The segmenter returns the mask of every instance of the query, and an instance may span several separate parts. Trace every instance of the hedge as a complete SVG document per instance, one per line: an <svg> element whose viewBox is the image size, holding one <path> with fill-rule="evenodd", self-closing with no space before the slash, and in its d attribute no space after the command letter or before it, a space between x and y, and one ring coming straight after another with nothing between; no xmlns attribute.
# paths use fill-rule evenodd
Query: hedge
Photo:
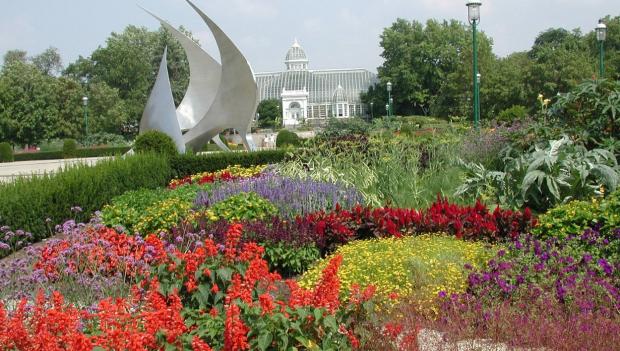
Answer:
<svg viewBox="0 0 620 351"><path fill-rule="evenodd" d="M12 183L0 184L0 226L8 226L13 229L22 229L33 234L32 242L37 242L49 236L51 232L48 223L62 223L69 218L78 221L88 221L92 213L99 210L113 198L128 191L143 188L154 188L165 186L170 179L171 171L168 159L160 156L147 154L102 161L94 166L79 165L68 168L53 175L46 175L29 178L21 178ZM80 206L83 210L77 214L71 210L75 206Z"/></svg>
<svg viewBox="0 0 620 351"><path fill-rule="evenodd" d="M205 172L214 172L225 168L230 165L239 165L245 167L264 164L271 164L283 161L286 157L286 151L282 150L266 150L268 151L246 152L222 152L204 155L197 155L185 154L172 157L171 161L172 174L174 178L180 178L194 174Z"/></svg>
<svg viewBox="0 0 620 351"><path fill-rule="evenodd" d="M77 149L76 152L78 158L96 157L113 156L122 155L129 151L132 147L111 147L99 148ZM25 153L18 153L14 154L14 161L19 161L51 160L63 159L63 150L58 151Z"/></svg>
<svg viewBox="0 0 620 351"><path fill-rule="evenodd" d="M6 142L1 142L0 145L0 163L5 162L13 162L14 159L13 154L12 148L10 144Z"/></svg>

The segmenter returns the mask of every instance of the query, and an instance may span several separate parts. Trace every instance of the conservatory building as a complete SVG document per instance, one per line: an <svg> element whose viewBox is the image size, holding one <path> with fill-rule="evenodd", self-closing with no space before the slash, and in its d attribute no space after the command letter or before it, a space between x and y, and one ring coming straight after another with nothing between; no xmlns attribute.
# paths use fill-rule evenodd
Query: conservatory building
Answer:
<svg viewBox="0 0 620 351"><path fill-rule="evenodd" d="M305 122L315 124L325 120L330 117L345 118L357 116L366 116L368 112L366 107L362 104L360 95L376 82L376 74L364 69L343 69L309 70L309 61L303 49L296 40L288 52L285 59L286 70L282 72L256 73L256 79L259 90L259 100L276 99L281 100L281 108L284 126L295 126Z"/></svg>

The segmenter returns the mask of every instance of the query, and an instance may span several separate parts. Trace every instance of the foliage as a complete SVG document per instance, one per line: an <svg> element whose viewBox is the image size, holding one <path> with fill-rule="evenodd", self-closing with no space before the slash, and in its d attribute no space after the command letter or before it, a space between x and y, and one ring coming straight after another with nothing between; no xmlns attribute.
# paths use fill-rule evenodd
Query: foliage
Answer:
<svg viewBox="0 0 620 351"><path fill-rule="evenodd" d="M121 226L130 233L139 232L144 234L153 233L159 234L161 231L165 231L177 225L180 219L187 215L199 190L205 188L206 186L189 186L177 189L173 191L161 188L153 189L141 189L127 192L112 199L109 205L104 206L102 212L102 219L105 224L112 227Z"/></svg>
<svg viewBox="0 0 620 351"><path fill-rule="evenodd" d="M320 259L320 253L316 246L312 245L301 246L299 247L292 246L283 242L280 242L276 244L265 245L265 259L269 264L270 269L275 271L286 277L294 276L302 274L313 264Z"/></svg>
<svg viewBox="0 0 620 351"><path fill-rule="evenodd" d="M404 19L399 19L390 27L385 29L381 36L380 45L383 49L384 64L379 68L380 84L372 89L365 97L364 103L373 102L377 110L382 110L387 100L386 84L389 80L393 85L394 110L396 114L408 115L413 114L428 115L429 111L434 117L465 116L469 109L467 100L472 90L463 87L471 87L472 68L469 63L472 59L471 34L469 27L455 20L445 21L428 20L425 25L416 21L411 22ZM491 49L491 40L481 32L479 48L480 69L484 77L494 59Z"/></svg>
<svg viewBox="0 0 620 351"><path fill-rule="evenodd" d="M276 147L281 148L289 146L295 147L299 147L301 143L300 139L297 134L291 131L285 129L278 132L276 139Z"/></svg>
<svg viewBox="0 0 620 351"><path fill-rule="evenodd" d="M108 145L125 145L128 143L123 136L116 134L109 133L105 132L100 132L98 133L89 133L88 137L84 140L83 144L87 146Z"/></svg>
<svg viewBox="0 0 620 351"><path fill-rule="evenodd" d="M333 256L343 256L343 262L339 275L341 282L341 295L346 297L354 285L361 286L372 285L376 287L377 297L386 300L395 295L404 298L413 298L426 308L432 306L440 291L447 291L453 293L466 291L468 272L463 268L467 262L477 268L483 268L487 260L495 254L482 244L461 241L457 239L434 235L423 235L418 237L394 238L354 242L341 247L331 256L322 261L303 275L300 281L302 287L314 286L321 272Z"/></svg>
<svg viewBox="0 0 620 351"><path fill-rule="evenodd" d="M265 219L277 215L278 210L272 203L253 192L243 192L216 203L215 203L208 208L207 211L218 219L224 219L233 222L244 220Z"/></svg>
<svg viewBox="0 0 620 351"><path fill-rule="evenodd" d="M169 156L173 156L179 153L178 152L177 148L171 137L164 133L156 130L150 130L138 136L135 141L134 146L135 153L154 153Z"/></svg>
<svg viewBox="0 0 620 351"><path fill-rule="evenodd" d="M450 195L460 181L458 169L454 173L456 162L456 151L455 140L448 135L443 135L439 138L417 139L380 134L372 137L357 137L343 141L315 141L294 155L291 161L282 163L277 166L277 172L285 176L341 184L347 187L356 189L364 196L366 203L375 206L388 204L400 207L424 207L431 203L439 192Z"/></svg>
<svg viewBox="0 0 620 351"><path fill-rule="evenodd" d="M552 106L549 111L552 117L558 118L564 124L576 135L582 137L584 141L591 144L601 143L604 139L613 138L618 139L620 135L620 130L617 130L616 124L620 121L620 81L596 80L589 80L582 83L566 94L562 94Z"/></svg>
<svg viewBox="0 0 620 351"><path fill-rule="evenodd" d="M3 162L12 162L14 161L13 150L11 146L8 142L3 142L1 143L0 144L0 163Z"/></svg>
<svg viewBox="0 0 620 351"><path fill-rule="evenodd" d="M528 115L527 108L523 106L519 105L513 105L513 106L500 112L497 117L497 121L504 122L512 123L516 121L523 120Z"/></svg>
<svg viewBox="0 0 620 351"><path fill-rule="evenodd" d="M601 237L613 243L609 245L609 249L616 249L616 252L609 252L609 257L616 257L620 258L620 249L615 246L618 241L617 234L614 230L620 227L620 216L617 214L620 209L620 193L617 191L602 199L595 198L590 201L575 201L550 209L547 213L543 214L539 217L539 225L532 231L536 236L542 239L549 239L554 238L561 241L580 234L589 228L596 228Z"/></svg>
<svg viewBox="0 0 620 351"><path fill-rule="evenodd" d="M336 118L330 118L323 130L316 136L320 139L327 140L336 140L353 135L369 135L371 125L361 119L357 118L342 119Z"/></svg>
<svg viewBox="0 0 620 351"><path fill-rule="evenodd" d="M63 158L73 158L77 157L77 141L74 139L65 139L63 143L63 148L62 152L63 154Z"/></svg>
<svg viewBox="0 0 620 351"><path fill-rule="evenodd" d="M233 165L238 165L242 167L247 167L281 162L286 156L286 152L282 150L267 150L269 151L247 152L223 152L205 155L192 155L186 154L173 157L170 161L174 178L180 178L204 172L215 172L226 168Z"/></svg>
<svg viewBox="0 0 620 351"><path fill-rule="evenodd" d="M79 220L88 219L92 213L100 209L114 197L127 191L139 188L152 188L165 185L169 179L170 169L167 161L153 155L143 155L121 159L101 161L93 167L80 165L66 169L52 175L37 176L30 179L18 179L13 183L0 184L0 224L29 231L34 235L32 242L40 241L50 234L46 222L56 223L75 216ZM71 208L80 205L84 211L78 214L72 213Z"/></svg>
<svg viewBox="0 0 620 351"><path fill-rule="evenodd" d="M258 121L260 128L274 128L281 127L277 123L278 120L281 119L280 104L280 100L276 99L268 99L260 102L257 109L257 112L260 116Z"/></svg>
<svg viewBox="0 0 620 351"><path fill-rule="evenodd" d="M503 151L505 165L503 171L489 171L480 164L465 164L467 177L463 185L457 190L457 194L473 194L485 197L511 207L520 207L525 204L540 211L574 199L586 199L599 194L602 187L608 191L613 191L617 188L620 177L615 156L607 151L600 149L589 150L564 136L563 139L550 141L547 147L543 148L536 146L534 151L524 154L509 148Z"/></svg>

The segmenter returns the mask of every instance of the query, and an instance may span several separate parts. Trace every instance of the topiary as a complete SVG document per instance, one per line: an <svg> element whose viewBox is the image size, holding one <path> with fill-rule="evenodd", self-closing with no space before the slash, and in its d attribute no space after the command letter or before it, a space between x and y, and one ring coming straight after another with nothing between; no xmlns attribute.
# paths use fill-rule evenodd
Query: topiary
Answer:
<svg viewBox="0 0 620 351"><path fill-rule="evenodd" d="M276 147L280 148L281 147L292 146L296 147L300 146L301 142L301 141L297 134L293 132L287 130L283 130L278 133L276 140Z"/></svg>
<svg viewBox="0 0 620 351"><path fill-rule="evenodd" d="M0 163L5 162L13 162L14 160L13 151L11 145L7 142L3 142L1 143L0 144Z"/></svg>
<svg viewBox="0 0 620 351"><path fill-rule="evenodd" d="M63 158L67 159L70 158L75 158L78 156L77 149L77 141L73 139L65 139L63 143Z"/></svg>
<svg viewBox="0 0 620 351"><path fill-rule="evenodd" d="M512 122L524 119L527 115L527 108L523 106L519 105L513 105L513 106L500 112L498 115L497 120L501 122Z"/></svg>
<svg viewBox="0 0 620 351"><path fill-rule="evenodd" d="M177 155L178 153L177 147L171 137L164 133L155 130L151 130L139 135L136 139L134 145L134 151L137 153L146 153L151 152L171 156Z"/></svg>

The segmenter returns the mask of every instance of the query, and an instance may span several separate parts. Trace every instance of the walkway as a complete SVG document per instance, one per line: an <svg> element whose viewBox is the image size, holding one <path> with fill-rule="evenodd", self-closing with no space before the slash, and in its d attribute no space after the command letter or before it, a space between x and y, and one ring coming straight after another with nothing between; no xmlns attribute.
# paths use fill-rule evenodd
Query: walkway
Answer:
<svg viewBox="0 0 620 351"><path fill-rule="evenodd" d="M28 177L34 175L40 175L52 173L66 167L78 164L84 164L93 165L102 160L107 159L107 157L100 157L96 158L65 159L55 160L25 161L6 163L0 163L0 182L9 182L20 177Z"/></svg>

